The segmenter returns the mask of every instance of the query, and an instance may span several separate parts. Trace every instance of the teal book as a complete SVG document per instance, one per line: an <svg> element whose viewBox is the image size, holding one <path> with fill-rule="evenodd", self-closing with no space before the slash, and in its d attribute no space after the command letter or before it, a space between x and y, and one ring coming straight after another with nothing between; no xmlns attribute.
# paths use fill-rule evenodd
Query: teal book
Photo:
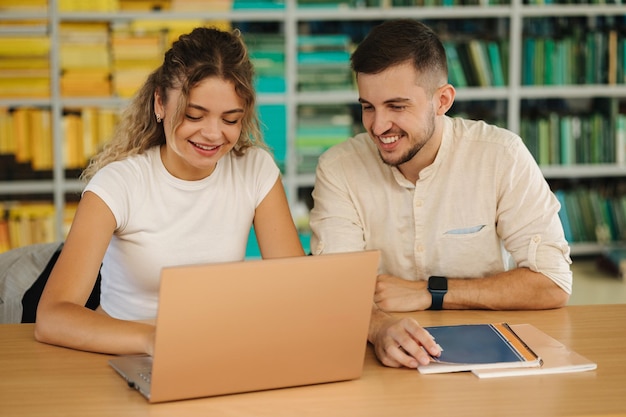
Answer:
<svg viewBox="0 0 626 417"><path fill-rule="evenodd" d="M451 42L444 42L444 46L446 50L448 62L450 83L456 87L467 87L468 83L465 74L461 60L458 54L456 45Z"/></svg>
<svg viewBox="0 0 626 417"><path fill-rule="evenodd" d="M557 66L556 60L557 56L555 49L556 47L554 39L550 38L547 38L544 43L545 57L545 85L553 85L557 84L556 79L557 75L557 71L555 70Z"/></svg>
<svg viewBox="0 0 626 417"><path fill-rule="evenodd" d="M502 62L500 51L498 43L494 41L487 42L487 49L492 72L493 78L493 86L504 86L506 85Z"/></svg>
<svg viewBox="0 0 626 417"><path fill-rule="evenodd" d="M567 204L566 200L565 191L562 189L557 189L554 193L561 206L558 215L562 225L564 231L564 235L567 242L573 242L574 240L572 229L567 208Z"/></svg>
<svg viewBox="0 0 626 417"><path fill-rule="evenodd" d="M568 242L581 242L585 241L581 214L579 204L577 197L574 192L569 191L565 193L565 206L571 229L572 233L572 239Z"/></svg>
<svg viewBox="0 0 626 417"><path fill-rule="evenodd" d="M429 365L418 365L418 371L423 374L471 371L481 369L524 367L534 367L541 366L541 359L532 350L511 328L507 323L488 323L484 324L470 324L424 327L435 339L442 349L440 357L433 357Z"/></svg>
<svg viewBox="0 0 626 417"><path fill-rule="evenodd" d="M523 50L522 73L522 84L529 86L535 84L534 70L535 50L535 39L531 37L528 37L523 40Z"/></svg>

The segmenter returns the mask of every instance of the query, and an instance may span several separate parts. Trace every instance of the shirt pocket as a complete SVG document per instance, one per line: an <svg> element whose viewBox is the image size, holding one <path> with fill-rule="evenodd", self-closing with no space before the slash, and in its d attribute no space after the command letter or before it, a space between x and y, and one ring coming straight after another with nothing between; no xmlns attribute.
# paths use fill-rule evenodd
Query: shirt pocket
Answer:
<svg viewBox="0 0 626 417"><path fill-rule="evenodd" d="M469 235L478 233L485 228L486 225L482 224L477 224L479 225L472 226L453 229L451 229L445 232L444 235Z"/></svg>
<svg viewBox="0 0 626 417"><path fill-rule="evenodd" d="M438 267L452 276L471 277L482 276L486 274L501 271L503 267L502 254L500 240L495 231L495 225L487 224L473 224L468 226L456 227L445 231L436 244L437 253L434 258L438 260Z"/></svg>

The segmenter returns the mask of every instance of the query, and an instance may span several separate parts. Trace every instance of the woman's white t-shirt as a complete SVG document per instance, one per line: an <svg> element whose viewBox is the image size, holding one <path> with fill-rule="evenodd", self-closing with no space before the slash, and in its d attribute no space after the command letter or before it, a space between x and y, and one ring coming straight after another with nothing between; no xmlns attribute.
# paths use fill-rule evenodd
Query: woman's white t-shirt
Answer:
<svg viewBox="0 0 626 417"><path fill-rule="evenodd" d="M279 178L279 170L269 153L259 148L249 148L241 158L230 152L220 159L215 170L209 177L196 181L185 181L172 176L163 165L158 147L154 147L142 154L108 164L96 173L84 190L95 193L107 204L115 218L117 226L104 258L102 266L101 305L105 312L116 318L134 320L154 318L156 314L161 268L168 266L244 260L247 242L256 209Z"/></svg>

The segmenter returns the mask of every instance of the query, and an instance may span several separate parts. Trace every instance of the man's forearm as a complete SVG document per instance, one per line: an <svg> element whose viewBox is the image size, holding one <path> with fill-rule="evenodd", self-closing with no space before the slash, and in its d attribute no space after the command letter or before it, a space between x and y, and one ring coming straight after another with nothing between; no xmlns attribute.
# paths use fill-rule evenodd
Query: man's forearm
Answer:
<svg viewBox="0 0 626 417"><path fill-rule="evenodd" d="M444 296L443 309L478 309L501 310L532 310L556 308L564 306L567 302L569 295L551 280L541 273L534 272L526 268L519 268L485 278L471 279L461 279L449 278L448 283L448 293Z"/></svg>

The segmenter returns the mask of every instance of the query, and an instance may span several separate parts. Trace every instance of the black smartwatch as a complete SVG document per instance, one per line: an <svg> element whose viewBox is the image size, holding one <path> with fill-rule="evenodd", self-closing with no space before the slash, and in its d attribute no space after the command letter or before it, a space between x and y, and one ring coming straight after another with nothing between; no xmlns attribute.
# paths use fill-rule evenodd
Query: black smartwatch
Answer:
<svg viewBox="0 0 626 417"><path fill-rule="evenodd" d="M447 278L442 276L430 276L428 280L428 290L431 294L432 298L432 303L428 310L441 310L443 305L443 301L444 297L447 292L448 288L447 283Z"/></svg>

